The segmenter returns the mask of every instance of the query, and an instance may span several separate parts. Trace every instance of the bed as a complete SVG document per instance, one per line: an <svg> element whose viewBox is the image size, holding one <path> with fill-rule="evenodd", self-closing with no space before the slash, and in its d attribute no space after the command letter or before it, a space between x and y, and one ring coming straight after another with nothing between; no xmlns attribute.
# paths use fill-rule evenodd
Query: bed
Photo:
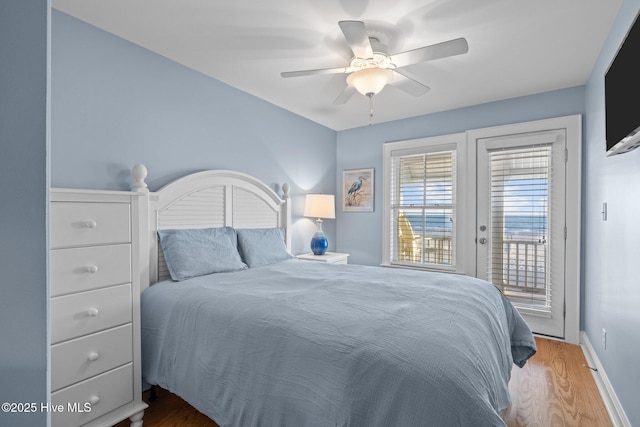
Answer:
<svg viewBox="0 0 640 427"><path fill-rule="evenodd" d="M287 185L282 186L283 196L251 176L230 171L204 171L179 179L148 196L149 254L146 282L150 285L141 293L142 369L144 381L172 391L222 426L295 426L505 426L504 415L510 404L508 385L513 364L522 367L536 350L532 333L520 315L491 283L459 275L390 268L319 263L297 260L289 254L291 238L291 206ZM134 175L136 191L144 191L146 170L137 165Z"/></svg>

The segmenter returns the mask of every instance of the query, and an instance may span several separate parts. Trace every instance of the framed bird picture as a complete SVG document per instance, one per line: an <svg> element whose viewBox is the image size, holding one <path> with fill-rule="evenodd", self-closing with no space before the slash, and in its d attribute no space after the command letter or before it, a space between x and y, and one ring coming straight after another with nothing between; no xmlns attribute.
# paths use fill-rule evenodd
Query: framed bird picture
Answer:
<svg viewBox="0 0 640 427"><path fill-rule="evenodd" d="M343 211L348 212L374 212L374 168L343 170Z"/></svg>

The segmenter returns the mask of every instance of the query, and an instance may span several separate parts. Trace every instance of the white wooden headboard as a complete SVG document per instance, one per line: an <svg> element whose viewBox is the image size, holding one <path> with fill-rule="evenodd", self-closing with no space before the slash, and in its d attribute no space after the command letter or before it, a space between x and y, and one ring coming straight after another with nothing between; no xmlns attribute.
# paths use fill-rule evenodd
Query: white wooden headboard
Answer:
<svg viewBox="0 0 640 427"><path fill-rule="evenodd" d="M149 192L144 181L147 175L147 168L139 163L132 170L133 180L133 191L148 193L148 208L142 210L148 213L146 220L149 232L146 239L149 243L148 260L142 260L142 268L148 262L148 278L143 276L142 287L170 277L158 244L157 231L162 229L191 228L203 228L229 226L236 228L262 228L279 227L285 230L285 246L291 251L291 207L288 184L282 184L284 195L281 197L265 184L253 177L243 173L226 170L212 170L195 173L175 180L155 192Z"/></svg>

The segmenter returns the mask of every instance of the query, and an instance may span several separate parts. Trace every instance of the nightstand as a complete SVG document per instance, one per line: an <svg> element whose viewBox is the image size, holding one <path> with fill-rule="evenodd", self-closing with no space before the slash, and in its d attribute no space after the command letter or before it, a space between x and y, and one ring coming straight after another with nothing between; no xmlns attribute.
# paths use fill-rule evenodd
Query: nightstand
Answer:
<svg viewBox="0 0 640 427"><path fill-rule="evenodd" d="M349 254L329 252L324 253L326 254L320 255L315 255L312 253L303 254L297 256L298 259L308 261L322 262L326 263L337 264L347 264L348 260Z"/></svg>

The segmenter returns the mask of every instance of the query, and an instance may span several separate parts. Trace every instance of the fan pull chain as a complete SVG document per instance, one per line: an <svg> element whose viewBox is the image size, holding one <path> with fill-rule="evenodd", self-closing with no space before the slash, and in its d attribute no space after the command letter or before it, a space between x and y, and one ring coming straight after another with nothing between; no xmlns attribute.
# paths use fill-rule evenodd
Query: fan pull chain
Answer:
<svg viewBox="0 0 640 427"><path fill-rule="evenodd" d="M373 125L372 124L373 116L373 93L372 93L367 94L367 95L369 99L369 126Z"/></svg>

